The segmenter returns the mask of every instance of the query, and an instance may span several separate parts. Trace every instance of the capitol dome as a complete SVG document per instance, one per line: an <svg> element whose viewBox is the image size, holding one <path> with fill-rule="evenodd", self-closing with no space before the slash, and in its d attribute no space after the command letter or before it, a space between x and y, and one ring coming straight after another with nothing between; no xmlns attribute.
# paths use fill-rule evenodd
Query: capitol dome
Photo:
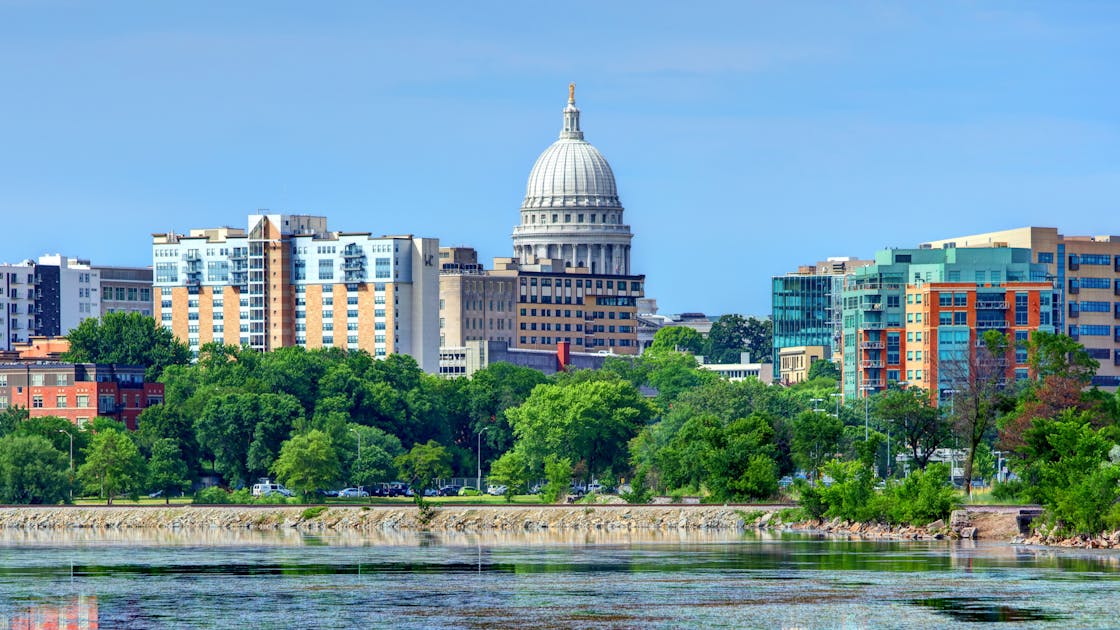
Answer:
<svg viewBox="0 0 1120 630"><path fill-rule="evenodd" d="M607 161L595 147L581 138L560 138L541 154L534 165L529 177L523 208L565 207L621 208L613 173Z"/></svg>
<svg viewBox="0 0 1120 630"><path fill-rule="evenodd" d="M521 209L521 223L514 228L513 240L515 255L525 265L547 260L562 260L566 267L585 268L594 274L624 275L629 273L630 243L632 236L628 225L623 222L624 210L620 202L612 169L601 153L585 140L580 125L580 110L575 106L574 84L569 86L569 100L563 111L564 124L559 138L538 157L531 171Z"/></svg>

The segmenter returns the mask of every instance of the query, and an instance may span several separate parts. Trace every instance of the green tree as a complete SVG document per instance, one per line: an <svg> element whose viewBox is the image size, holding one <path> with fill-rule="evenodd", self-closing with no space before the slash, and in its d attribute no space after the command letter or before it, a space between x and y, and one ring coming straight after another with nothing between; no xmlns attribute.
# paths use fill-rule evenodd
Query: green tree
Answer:
<svg viewBox="0 0 1120 630"><path fill-rule="evenodd" d="M792 451L795 460L817 479L822 465L833 458L840 449L840 443L843 432L843 424L839 419L822 412L806 411L801 413L794 419Z"/></svg>
<svg viewBox="0 0 1120 630"><path fill-rule="evenodd" d="M538 467L547 455L569 458L574 461L582 460L589 475L609 469L621 469L625 466L628 443L654 413L653 408L630 383L616 380L579 382L568 385L539 385L521 406L507 410L520 449L528 456L533 467Z"/></svg>
<svg viewBox="0 0 1120 630"><path fill-rule="evenodd" d="M561 458L554 455L549 455L544 458L544 470L547 483L542 492L542 500L546 503L554 503L567 494L572 478L572 466L570 458Z"/></svg>
<svg viewBox="0 0 1120 630"><path fill-rule="evenodd" d="M517 491L525 489L530 478L530 468L528 459L521 451L513 450L505 453L491 464L489 477L490 483L506 486L505 499L509 502Z"/></svg>
<svg viewBox="0 0 1120 630"><path fill-rule="evenodd" d="M0 502L15 504L29 504L58 503L66 500L70 486L68 475L69 456L54 448L46 438L35 435L8 435L0 438Z"/></svg>
<svg viewBox="0 0 1120 630"><path fill-rule="evenodd" d="M656 351L667 351L686 352L699 355L704 353L706 343L704 337L694 328L683 326L665 326L655 332L652 343L648 350Z"/></svg>
<svg viewBox="0 0 1120 630"><path fill-rule="evenodd" d="M808 380L811 381L818 378L827 378L838 382L841 376L839 367L831 361L826 359L821 359L811 363L808 373Z"/></svg>
<svg viewBox="0 0 1120 630"><path fill-rule="evenodd" d="M282 443L302 416L302 407L295 397L284 394L228 393L210 398L195 422L195 430L198 443L213 459L214 468L232 484L247 483L253 473L262 474L270 469Z"/></svg>
<svg viewBox="0 0 1120 630"><path fill-rule="evenodd" d="M317 430L312 430L307 433L294 436L282 444L279 455L272 467L277 479L303 497L307 497L317 490L325 488L339 479L340 468L337 454L326 434Z"/></svg>
<svg viewBox="0 0 1120 630"><path fill-rule="evenodd" d="M146 380L155 381L167 366L188 363L191 357L188 347L176 339L169 330L161 326L151 317L134 312L105 313L100 319L93 317L84 320L66 335L71 349L63 355L64 361L106 363L125 365L142 365L146 367Z"/></svg>
<svg viewBox="0 0 1120 630"><path fill-rule="evenodd" d="M23 422L30 417L27 409L18 405L14 405L0 412L0 438L15 432Z"/></svg>
<svg viewBox="0 0 1120 630"><path fill-rule="evenodd" d="M469 434L459 437L468 441L482 431L482 459L486 461L493 458L495 454L507 451L512 447L514 441L512 427L506 415L508 409L519 406L528 398L535 387L549 381L539 370L517 366L507 363L495 363L477 372L472 376L466 389L470 421Z"/></svg>
<svg viewBox="0 0 1120 630"><path fill-rule="evenodd" d="M729 363L738 362L741 352L749 352L753 360L766 363L772 361L772 322L769 318L761 320L753 317L747 318L737 314L722 315L713 325L708 334L707 356L711 357L712 362L721 363Z"/></svg>
<svg viewBox="0 0 1120 630"><path fill-rule="evenodd" d="M935 450L946 444L950 437L950 427L943 415L929 403L929 393L915 386L905 389L892 388L875 399L875 415L891 426L891 436L907 448L917 468L924 470Z"/></svg>
<svg viewBox="0 0 1120 630"><path fill-rule="evenodd" d="M145 477L143 460L136 445L126 433L113 428L107 428L95 434L85 454L85 461L79 469L78 474L90 490L106 498L110 506L115 495L127 492L136 496Z"/></svg>
<svg viewBox="0 0 1120 630"><path fill-rule="evenodd" d="M429 440L426 444L415 444L410 451L396 457L394 462L400 474L408 479L414 493L414 498L418 505L424 505L423 497L424 491L432 487L435 480L441 478L449 477L452 473L450 466L450 455L446 448L433 440Z"/></svg>
<svg viewBox="0 0 1120 630"><path fill-rule="evenodd" d="M152 445L151 454L148 464L148 487L162 492L167 505L172 493L182 493L189 489L191 484L188 468L183 458L178 443L172 438L163 438L158 440Z"/></svg>

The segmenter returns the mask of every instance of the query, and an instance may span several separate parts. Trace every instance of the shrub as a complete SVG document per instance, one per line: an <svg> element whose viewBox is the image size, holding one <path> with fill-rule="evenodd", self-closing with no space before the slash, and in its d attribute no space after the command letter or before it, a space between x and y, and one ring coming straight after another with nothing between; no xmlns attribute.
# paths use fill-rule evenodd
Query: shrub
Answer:
<svg viewBox="0 0 1120 630"><path fill-rule="evenodd" d="M947 518L960 503L960 499L951 487L949 467L942 463L935 463L928 466L925 471L916 471L900 482L892 483L884 490L879 512L893 523L907 523L915 525L924 525L936 520Z"/></svg>
<svg viewBox="0 0 1120 630"><path fill-rule="evenodd" d="M993 499L1004 501L1023 501L1024 483L1017 479L993 484L991 495Z"/></svg>
<svg viewBox="0 0 1120 630"><path fill-rule="evenodd" d="M827 509L820 487L810 485L805 479L797 479L795 483L794 487L798 493L798 502L805 513L809 518L815 519L819 519L823 517Z"/></svg>
<svg viewBox="0 0 1120 630"><path fill-rule="evenodd" d="M195 504L210 504L212 505L233 503L230 499L230 493L220 487L212 486L198 490L191 501Z"/></svg>
<svg viewBox="0 0 1120 630"><path fill-rule="evenodd" d="M863 522L877 520L882 516L877 512L878 502L874 501L875 493L873 486L874 478L871 468L858 461L844 462L834 460L823 467L824 474L834 479L832 484L820 489L821 499L826 508L823 516L839 518L843 520Z"/></svg>
<svg viewBox="0 0 1120 630"><path fill-rule="evenodd" d="M328 506L313 506L304 510L301 515L304 520L310 520L318 517L328 510Z"/></svg>
<svg viewBox="0 0 1120 630"><path fill-rule="evenodd" d="M635 504L640 504L649 503L652 497L652 493L646 482L646 469L640 468L635 474L631 482L629 492L621 492L620 497L628 503Z"/></svg>
<svg viewBox="0 0 1120 630"><path fill-rule="evenodd" d="M1120 505L1116 504L1120 496L1120 466L1103 463L1096 469L1088 472L1068 487L1057 489L1053 492L1053 502L1048 506L1051 518L1064 534L1093 534L1120 526Z"/></svg>

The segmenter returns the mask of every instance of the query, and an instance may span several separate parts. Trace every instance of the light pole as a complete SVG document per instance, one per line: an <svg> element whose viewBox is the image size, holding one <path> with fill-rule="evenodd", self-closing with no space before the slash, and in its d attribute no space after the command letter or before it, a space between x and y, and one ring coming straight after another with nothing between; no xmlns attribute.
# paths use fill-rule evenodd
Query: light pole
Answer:
<svg viewBox="0 0 1120 630"><path fill-rule="evenodd" d="M813 407L812 410L814 412L818 412L823 411L818 408L819 403L823 402L824 399L820 398L813 398L809 400L811 401Z"/></svg>
<svg viewBox="0 0 1120 630"><path fill-rule="evenodd" d="M838 419L839 417L840 402L842 397L842 393L836 392L838 393L832 393L828 396L836 400L836 408L835 415Z"/></svg>
<svg viewBox="0 0 1120 630"><path fill-rule="evenodd" d="M361 436L360 432L353 428L349 430L354 433L357 437L357 459L355 463L355 467L360 466L361 446ZM354 481L353 477L354 475L352 473L352 481Z"/></svg>
<svg viewBox="0 0 1120 630"><path fill-rule="evenodd" d="M73 434L63 429L59 429L58 432L67 434L70 440L70 499L73 500L74 467L73 452Z"/></svg>
<svg viewBox="0 0 1120 630"><path fill-rule="evenodd" d="M490 427L485 427L478 432L477 463L477 469L476 490L481 492L481 440L482 434Z"/></svg>

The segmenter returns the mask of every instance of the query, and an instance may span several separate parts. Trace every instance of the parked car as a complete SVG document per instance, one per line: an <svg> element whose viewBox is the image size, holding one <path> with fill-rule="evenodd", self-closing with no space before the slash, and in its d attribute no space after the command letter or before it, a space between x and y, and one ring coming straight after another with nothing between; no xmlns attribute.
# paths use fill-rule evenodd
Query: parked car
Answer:
<svg viewBox="0 0 1120 630"><path fill-rule="evenodd" d="M582 496L587 493L587 488L581 485L572 483L569 488L569 495Z"/></svg>
<svg viewBox="0 0 1120 630"><path fill-rule="evenodd" d="M464 486L459 489L458 496L478 496L482 493L472 486Z"/></svg>
<svg viewBox="0 0 1120 630"><path fill-rule="evenodd" d="M500 496L504 495L507 491L507 485L498 485L490 484L487 488L487 494L494 496Z"/></svg>
<svg viewBox="0 0 1120 630"><path fill-rule="evenodd" d="M356 498L369 497L370 495L366 490L359 488L352 488L354 487L341 490L337 493L339 498Z"/></svg>
<svg viewBox="0 0 1120 630"><path fill-rule="evenodd" d="M337 497L340 491L334 490L319 490L315 493L323 497Z"/></svg>
<svg viewBox="0 0 1120 630"><path fill-rule="evenodd" d="M533 495L537 495L542 493L544 489L547 484L543 483L538 483L533 485L529 489L529 494Z"/></svg>
<svg viewBox="0 0 1120 630"><path fill-rule="evenodd" d="M408 484L398 481L383 484L386 492L385 496L392 497L396 497L405 496L409 488Z"/></svg>
<svg viewBox="0 0 1120 630"><path fill-rule="evenodd" d="M442 487L438 491L438 496L458 496L459 492L463 487L456 485L447 485Z"/></svg>

